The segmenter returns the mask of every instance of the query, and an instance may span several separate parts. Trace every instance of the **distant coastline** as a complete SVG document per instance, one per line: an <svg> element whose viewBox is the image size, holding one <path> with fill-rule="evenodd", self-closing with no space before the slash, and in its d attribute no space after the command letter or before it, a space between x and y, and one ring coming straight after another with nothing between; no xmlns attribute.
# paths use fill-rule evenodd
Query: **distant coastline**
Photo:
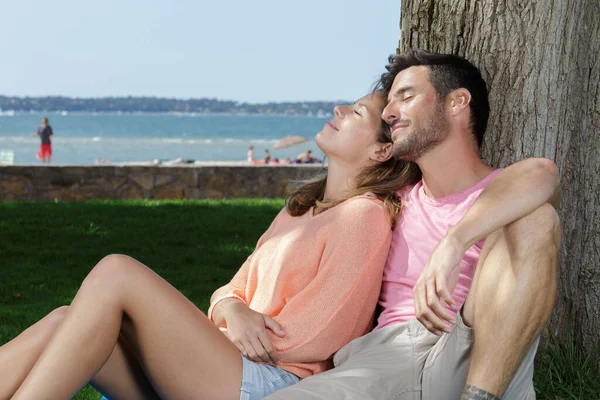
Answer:
<svg viewBox="0 0 600 400"><path fill-rule="evenodd" d="M0 96L0 113L23 112L61 112L136 113L168 113L184 115L211 114L260 115L282 115L327 117L331 115L334 106L340 104L350 104L350 101L314 101L292 102L246 103L211 98L181 99L150 97L114 97L92 98L77 98L57 96L34 97Z"/></svg>

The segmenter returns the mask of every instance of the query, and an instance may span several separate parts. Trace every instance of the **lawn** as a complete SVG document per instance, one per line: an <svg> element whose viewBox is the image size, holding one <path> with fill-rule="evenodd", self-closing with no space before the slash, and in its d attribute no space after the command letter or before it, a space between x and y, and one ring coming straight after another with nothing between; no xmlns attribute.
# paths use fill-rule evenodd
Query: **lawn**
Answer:
<svg viewBox="0 0 600 400"><path fill-rule="evenodd" d="M229 280L254 247L257 240L283 205L283 200L228 200L222 201L95 201L80 203L54 203L46 202L24 203L0 203L0 252L2 256L0 294L0 344L7 342L24 329L58 306L70 303L82 281L93 266L104 256L111 253L123 253L133 256L153 269L177 288L200 308L206 312L210 296L215 289ZM596 358L583 354L570 346L556 347L543 350L541 369L536 374L536 388L540 399L600 399L600 378ZM101 397L87 386L74 398L80 400L96 400Z"/></svg>

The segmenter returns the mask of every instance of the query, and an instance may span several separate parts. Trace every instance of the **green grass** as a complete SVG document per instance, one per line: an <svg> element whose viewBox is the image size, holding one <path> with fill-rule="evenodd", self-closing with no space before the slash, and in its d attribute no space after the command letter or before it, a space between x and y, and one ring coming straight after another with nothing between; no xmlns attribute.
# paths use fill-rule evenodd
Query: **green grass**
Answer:
<svg viewBox="0 0 600 400"><path fill-rule="evenodd" d="M0 267L0 344L5 343L58 306L70 303L82 281L94 265L104 256L111 253L122 253L130 255L145 263L177 288L200 308L206 311L213 291L230 279L254 248L256 242L284 204L282 200L233 200L224 202L210 201L97 201L82 203L0 203L0 253L2 260ZM89 387L74 397L79 400L96 400L100 397Z"/></svg>
<svg viewBox="0 0 600 400"><path fill-rule="evenodd" d="M586 353L576 346L571 334L562 343L555 340L552 334L548 334L547 341L538 353L538 366L535 376L536 391L538 398L555 400L562 399L586 399L595 400L600 399L600 360L598 356L600 351Z"/></svg>
<svg viewBox="0 0 600 400"><path fill-rule="evenodd" d="M5 343L56 307L70 303L82 281L95 263L107 254L120 253L131 255L149 266L171 283L200 308L206 311L210 296L215 289L229 280L253 249L257 240L283 205L283 200L229 200L225 201L96 201L81 203L50 203L46 202L24 203L0 203L0 273L0 344ZM600 399L600 374L598 370L598 358L584 354L572 346L548 343L542 352L540 366L536 373L536 389L539 399ZM87 386L74 398L78 400L97 400L101 397Z"/></svg>

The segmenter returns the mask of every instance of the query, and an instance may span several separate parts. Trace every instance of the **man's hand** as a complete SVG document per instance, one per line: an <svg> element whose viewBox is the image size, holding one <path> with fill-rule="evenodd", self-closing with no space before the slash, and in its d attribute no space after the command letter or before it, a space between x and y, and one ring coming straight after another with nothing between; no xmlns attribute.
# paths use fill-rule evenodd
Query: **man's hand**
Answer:
<svg viewBox="0 0 600 400"><path fill-rule="evenodd" d="M442 331L450 333L451 329L449 323L455 324L455 316L446 310L446 305L456 308L452 295L458 280L460 271L460 263L466 250L462 244L449 232L442 240L434 250L424 270L418 280L413 291L415 299L415 310L417 318L428 330L437 335L441 335Z"/></svg>
<svg viewBox="0 0 600 400"><path fill-rule="evenodd" d="M278 357L267 333L267 328L280 337L286 335L280 325L270 317L252 310L244 304L240 302L232 302L223 312L227 328L227 336L247 359L257 362L278 363Z"/></svg>

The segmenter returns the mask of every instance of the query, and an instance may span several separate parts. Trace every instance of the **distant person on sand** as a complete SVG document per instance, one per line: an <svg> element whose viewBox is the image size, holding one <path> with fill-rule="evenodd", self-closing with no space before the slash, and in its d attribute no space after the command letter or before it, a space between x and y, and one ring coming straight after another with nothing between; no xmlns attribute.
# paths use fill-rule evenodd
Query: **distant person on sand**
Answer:
<svg viewBox="0 0 600 400"><path fill-rule="evenodd" d="M312 152L313 151L309 150L307 152L299 154L296 158L295 162L298 163L317 163L322 161L312 156Z"/></svg>
<svg viewBox="0 0 600 400"><path fill-rule="evenodd" d="M42 125L38 129L34 136L39 136L41 140L40 150L37 154L38 159L39 159L44 163L51 163L52 149L51 141L53 137L53 131L51 127L48 123L48 118L43 116L42 121Z"/></svg>
<svg viewBox="0 0 600 400"><path fill-rule="evenodd" d="M248 163L253 163L254 159L254 146L250 146L248 151L247 154L247 159Z"/></svg>
<svg viewBox="0 0 600 400"><path fill-rule="evenodd" d="M270 160L271 162L271 157L270 153L268 149L265 149L264 165L265 164L269 164Z"/></svg>
<svg viewBox="0 0 600 400"><path fill-rule="evenodd" d="M311 150L309 150L305 152L300 154L296 157L297 163L311 163L313 159Z"/></svg>

